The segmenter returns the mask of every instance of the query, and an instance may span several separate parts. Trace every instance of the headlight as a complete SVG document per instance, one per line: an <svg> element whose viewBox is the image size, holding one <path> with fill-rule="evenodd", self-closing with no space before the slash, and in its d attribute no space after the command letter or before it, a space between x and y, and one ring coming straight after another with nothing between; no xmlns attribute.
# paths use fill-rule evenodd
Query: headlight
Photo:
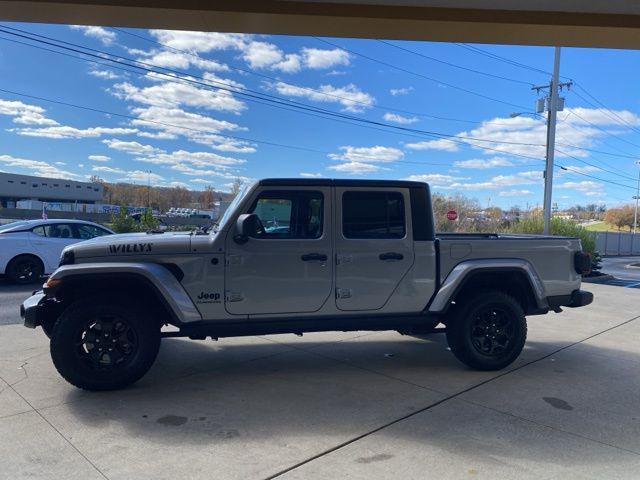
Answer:
<svg viewBox="0 0 640 480"><path fill-rule="evenodd" d="M75 260L75 255L73 250L64 250L62 253L59 264L59 266L68 265L74 264Z"/></svg>

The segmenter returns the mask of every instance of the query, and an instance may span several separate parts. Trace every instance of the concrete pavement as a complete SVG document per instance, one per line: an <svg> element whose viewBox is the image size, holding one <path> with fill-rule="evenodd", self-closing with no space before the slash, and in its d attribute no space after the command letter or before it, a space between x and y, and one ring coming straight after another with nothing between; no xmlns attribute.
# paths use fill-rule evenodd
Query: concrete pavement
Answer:
<svg viewBox="0 0 640 480"><path fill-rule="evenodd" d="M19 325L0 326L0 479L42 478L175 479L215 478L220 479L445 478L449 479L544 478L637 478L640 467L640 375L640 295L636 290L600 285L584 285L597 296L592 306L529 319L529 340L521 358L506 372L475 372L455 361L441 335L419 338L388 332L326 333L243 338L204 342L175 339L164 340L159 358L150 373L132 388L118 392L90 393L72 388L57 375L48 356L48 343L41 331L30 331Z"/></svg>

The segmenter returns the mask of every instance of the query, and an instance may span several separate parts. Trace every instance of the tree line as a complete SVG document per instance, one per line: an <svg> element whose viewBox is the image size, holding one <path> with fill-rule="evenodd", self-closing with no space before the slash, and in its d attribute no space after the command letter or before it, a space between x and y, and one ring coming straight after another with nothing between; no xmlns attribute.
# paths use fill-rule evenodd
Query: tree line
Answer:
<svg viewBox="0 0 640 480"><path fill-rule="evenodd" d="M206 210L212 209L215 203L221 200L226 201L231 200L236 193L215 190L211 185L205 186L203 190L190 190L181 186L169 187L144 186L126 183L110 183L95 175L90 181L102 184L104 190L103 197L103 203L117 205L127 205L147 207L163 212L173 207L178 208L194 208ZM234 189L237 182L234 182Z"/></svg>

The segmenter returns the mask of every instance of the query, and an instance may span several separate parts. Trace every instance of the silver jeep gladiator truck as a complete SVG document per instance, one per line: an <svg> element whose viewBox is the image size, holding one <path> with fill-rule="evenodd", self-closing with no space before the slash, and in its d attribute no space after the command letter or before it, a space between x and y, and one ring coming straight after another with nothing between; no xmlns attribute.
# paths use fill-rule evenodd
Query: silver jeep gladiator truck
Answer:
<svg viewBox="0 0 640 480"><path fill-rule="evenodd" d="M581 275L590 269L590 259L577 238L523 235L472 234L435 235L429 185L420 182L312 179L266 179L245 187L210 232L140 233L102 237L69 246L63 251L59 268L47 279L42 291L36 292L20 306L25 327L41 326L50 339L51 358L60 374L76 387L92 390L118 389L136 381L146 373L156 358L162 337L216 338L234 336L323 331L392 330L415 335L444 330L453 355L470 367L485 370L503 369L518 357L528 334L525 316L561 311L561 306L578 307L592 303L593 294L580 290Z"/></svg>

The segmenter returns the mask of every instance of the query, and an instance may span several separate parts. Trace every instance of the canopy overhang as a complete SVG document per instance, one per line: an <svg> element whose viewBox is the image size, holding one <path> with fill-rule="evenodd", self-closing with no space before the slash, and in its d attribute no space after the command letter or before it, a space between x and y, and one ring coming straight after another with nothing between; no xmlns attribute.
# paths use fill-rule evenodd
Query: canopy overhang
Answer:
<svg viewBox="0 0 640 480"><path fill-rule="evenodd" d="M288 1L266 0L68 0L63 2L55 0L0 0L0 20L13 21L209 31L303 35L508 44L551 45L640 49L640 3L636 0L476 0L352 0L345 2L338 0Z"/></svg>

